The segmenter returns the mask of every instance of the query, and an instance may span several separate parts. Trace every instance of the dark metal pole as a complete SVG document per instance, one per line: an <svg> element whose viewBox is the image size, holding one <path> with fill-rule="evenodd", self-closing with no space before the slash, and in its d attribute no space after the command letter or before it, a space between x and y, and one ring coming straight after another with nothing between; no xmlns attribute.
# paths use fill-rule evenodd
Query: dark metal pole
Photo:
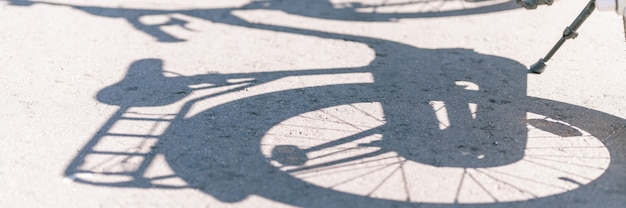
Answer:
<svg viewBox="0 0 626 208"><path fill-rule="evenodd" d="M589 2L573 22L570 26L566 27L561 38L553 47L544 58L542 58L536 63L531 66L530 69L533 73L542 73L545 69L546 63L559 49L567 39L574 39L579 35L576 31L582 24L591 14L596 8L595 0L590 0Z"/></svg>

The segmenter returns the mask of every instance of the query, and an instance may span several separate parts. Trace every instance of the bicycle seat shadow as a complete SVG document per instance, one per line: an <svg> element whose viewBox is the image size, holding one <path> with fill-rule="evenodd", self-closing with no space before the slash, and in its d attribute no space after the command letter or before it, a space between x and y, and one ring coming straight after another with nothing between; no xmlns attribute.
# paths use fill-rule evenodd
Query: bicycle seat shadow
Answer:
<svg viewBox="0 0 626 208"><path fill-rule="evenodd" d="M171 104L187 96L191 91L187 83L182 80L174 78L169 78L164 76L163 65L162 61L158 59L144 59L135 62L130 66L126 75L121 81L102 90L95 96L99 101L110 105L123 106L161 106Z"/></svg>

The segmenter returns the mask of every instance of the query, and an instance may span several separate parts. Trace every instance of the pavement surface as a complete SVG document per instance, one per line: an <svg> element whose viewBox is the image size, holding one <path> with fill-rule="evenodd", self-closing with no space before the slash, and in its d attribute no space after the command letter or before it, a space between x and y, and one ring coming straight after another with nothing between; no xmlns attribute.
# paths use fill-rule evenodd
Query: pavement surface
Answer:
<svg viewBox="0 0 626 208"><path fill-rule="evenodd" d="M226 0L203 1L110 0L44 1L0 0L0 153L0 207L624 207L626 203L626 47L621 17L612 12L595 12L579 30L579 37L566 42L542 75L527 73L528 66L544 56L586 4L583 0L557 1L554 5L533 10L520 9L513 1L499 0L472 1L404 0L270 0L266 1Z"/></svg>

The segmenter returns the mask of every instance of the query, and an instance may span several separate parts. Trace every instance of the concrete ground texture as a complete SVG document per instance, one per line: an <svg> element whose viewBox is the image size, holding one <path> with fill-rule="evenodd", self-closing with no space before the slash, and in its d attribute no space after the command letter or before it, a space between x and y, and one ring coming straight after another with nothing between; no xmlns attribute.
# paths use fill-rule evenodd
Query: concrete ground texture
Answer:
<svg viewBox="0 0 626 208"><path fill-rule="evenodd" d="M529 73L528 67L545 55L587 3L582 0L560 1L528 11L509 0L253 0L129 0L58 0L50 1L0 0L0 179L0 207L625 207L626 199L626 45L621 17L613 12L594 12L578 30L578 38L566 42L542 74Z"/></svg>

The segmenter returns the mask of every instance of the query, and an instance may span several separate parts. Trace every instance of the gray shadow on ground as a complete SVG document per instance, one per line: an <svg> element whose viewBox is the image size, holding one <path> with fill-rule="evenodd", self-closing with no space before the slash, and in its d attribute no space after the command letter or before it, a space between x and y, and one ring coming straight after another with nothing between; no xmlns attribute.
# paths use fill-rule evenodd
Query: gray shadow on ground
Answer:
<svg viewBox="0 0 626 208"><path fill-rule="evenodd" d="M398 3L383 3L370 5L353 2L337 5L325 0L279 0L253 1L246 5L234 8L171 10L116 8L77 5L24 0L7 0L12 6L31 6L37 4L43 4L69 7L97 16L124 19L130 23L134 28L153 37L160 42L181 42L186 40L175 37L162 30L161 27L175 25L187 30L194 31L186 27L188 21L170 15L175 14L182 14L213 22L246 27L248 23L232 13L237 11L248 10L275 10L297 15L321 19L348 21L383 22L391 22L403 19L418 18L429 18L470 15L518 9L521 8L512 1L500 2L477 7L452 10L405 13L385 13L375 12L376 8L388 6L417 6L432 2L441 2L442 7L448 1L444 0L423 0L415 1L411 0ZM141 18L150 15L169 15L169 21L158 24L145 24L141 22ZM358 12L362 9L374 9L372 13ZM467 0L468 3L477 2Z"/></svg>
<svg viewBox="0 0 626 208"><path fill-rule="evenodd" d="M383 106L386 124L375 131L341 139L314 148L326 148L353 141L360 136L376 133L383 135L382 141L363 145L379 147L381 151L327 163L322 165L330 166L393 151L412 161L440 167L458 167L473 168L502 166L518 161L524 154L524 145L527 138L524 120L526 112L532 112L561 120L585 130L601 140L610 151L611 163L605 173L598 179L577 189L553 196L518 202L459 205L471 207L538 207L581 206L619 207L626 203L626 197L624 127L626 123L623 119L590 109L559 102L526 96L526 68L513 60L500 57L480 54L468 49L421 49L392 41L316 31L250 23L231 15L233 11L243 9L274 9L304 16L328 19L359 21L390 21L403 18L421 18L464 15L505 10L513 8L511 3L478 9L431 13L378 15L355 14L353 9L338 10L328 6L327 2L302 1L300 7L292 6L286 1L270 1L251 4L241 8L176 10L153 10L106 8L56 4L60 6L69 6L93 15L125 19L137 29L156 38L159 42L178 42L183 41L159 29L165 25L178 25L185 28L186 21L174 18L160 25L144 25L139 20L142 16L160 14L183 14L211 21L246 27L251 29L268 30L366 44L376 52L376 58L368 66L357 68L319 69L242 74L210 74L191 77L164 77L161 59L138 60L130 66L126 78L100 91L96 98L103 103L120 106L120 110L101 128L68 166L65 175L71 177L91 171L82 168L85 156L104 153L95 151L94 147L117 121L125 119L124 112L132 107L163 106L183 99L193 91L189 86L204 83L217 87L238 84L242 86L222 93L229 93L289 76L365 72L372 73L375 79L374 84L348 84L290 90L250 97L220 105L189 118L180 117L196 102L217 96L217 94L190 100L172 121L171 125L135 172L120 173L133 179L120 182L100 182L77 178L76 182L109 187L133 187L174 189L181 188L195 188L222 201L235 202L255 195L301 207L367 207L460 206L455 204L418 203L386 200L340 192L310 184L294 177L270 164L269 159L295 166L307 161L302 149L286 146L282 149L293 153L277 154L275 158L266 158L260 151L260 140L268 130L286 119L308 112L338 105L367 102L379 102ZM190 186L169 186L156 184L142 175L156 154L164 154L176 174L168 177L183 178ZM561 136L580 133L556 124L534 119L529 124ZM450 122L446 129L441 129L430 101L446 102ZM475 119L466 106L470 102L480 107ZM469 90L458 82L476 84L480 90ZM12 0L13 5L30 6L33 2ZM234 78L248 78L252 81L233 83L227 81ZM463 153L481 157L462 157ZM294 163L288 163L291 157L297 158Z"/></svg>

